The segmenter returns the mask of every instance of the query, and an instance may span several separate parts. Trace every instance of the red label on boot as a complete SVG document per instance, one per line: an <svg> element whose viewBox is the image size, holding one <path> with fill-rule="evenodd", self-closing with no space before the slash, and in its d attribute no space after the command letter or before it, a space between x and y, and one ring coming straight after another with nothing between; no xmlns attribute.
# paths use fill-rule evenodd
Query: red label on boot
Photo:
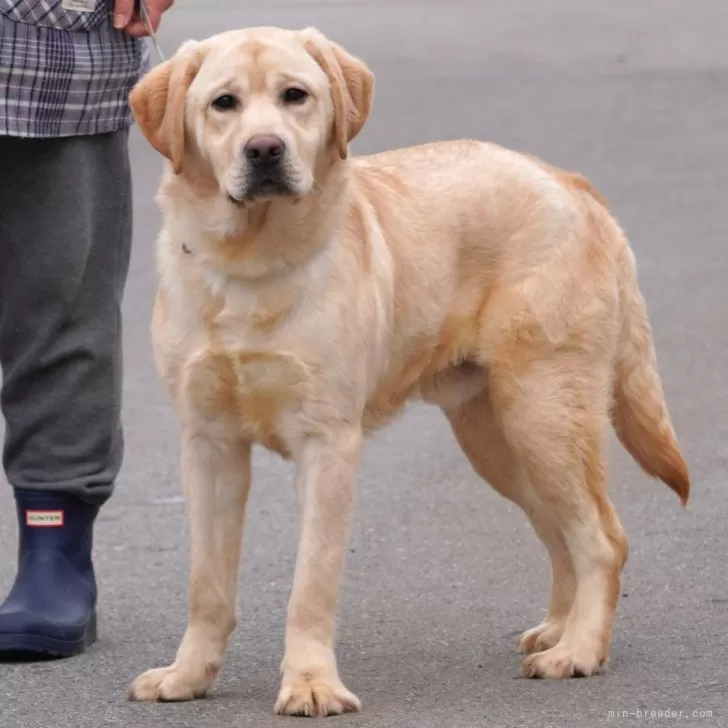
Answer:
<svg viewBox="0 0 728 728"><path fill-rule="evenodd" d="M26 510L26 525L30 527L62 527L64 524L64 510Z"/></svg>

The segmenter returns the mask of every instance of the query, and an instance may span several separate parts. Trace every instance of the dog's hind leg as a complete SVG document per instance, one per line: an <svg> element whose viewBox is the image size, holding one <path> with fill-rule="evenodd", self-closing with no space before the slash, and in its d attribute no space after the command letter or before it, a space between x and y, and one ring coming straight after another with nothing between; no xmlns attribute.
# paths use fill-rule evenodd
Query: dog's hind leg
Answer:
<svg viewBox="0 0 728 728"><path fill-rule="evenodd" d="M502 495L518 504L527 514L537 534L548 549L552 570L552 585L548 612L540 625L523 633L518 648L524 652L542 651L554 646L560 639L573 603L575 585L572 561L560 530L551 523L540 508L534 506L535 492L526 472L508 443L496 418L488 393L482 393L458 408L445 411L457 440L475 471L488 482Z"/></svg>
<svg viewBox="0 0 728 728"><path fill-rule="evenodd" d="M526 508L534 513L531 520L548 524L568 552L573 570L574 599L559 640L554 646L525 658L524 671L527 676L555 678L594 674L608 659L614 615L619 597L621 571L627 559L627 540L606 492L604 444L608 426L611 385L609 361L598 349L582 346L547 352L530 349L514 340L507 349L498 350L490 367L490 397L506 442L517 460L529 485Z"/></svg>

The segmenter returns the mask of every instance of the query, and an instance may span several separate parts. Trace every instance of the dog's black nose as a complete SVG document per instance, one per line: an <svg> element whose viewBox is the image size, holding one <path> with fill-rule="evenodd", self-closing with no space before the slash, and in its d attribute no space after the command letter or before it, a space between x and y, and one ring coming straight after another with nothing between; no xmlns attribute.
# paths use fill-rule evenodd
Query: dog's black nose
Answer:
<svg viewBox="0 0 728 728"><path fill-rule="evenodd" d="M244 145L244 152L247 159L255 163L277 163L285 150L285 144L283 140L277 136L273 135L261 135L254 136Z"/></svg>

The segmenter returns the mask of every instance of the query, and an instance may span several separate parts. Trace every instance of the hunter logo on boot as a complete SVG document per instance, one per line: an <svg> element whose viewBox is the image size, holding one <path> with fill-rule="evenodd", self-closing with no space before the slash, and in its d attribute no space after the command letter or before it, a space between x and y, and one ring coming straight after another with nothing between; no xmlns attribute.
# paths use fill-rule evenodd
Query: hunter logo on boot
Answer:
<svg viewBox="0 0 728 728"><path fill-rule="evenodd" d="M30 527L62 527L64 524L64 510L26 510L26 525Z"/></svg>

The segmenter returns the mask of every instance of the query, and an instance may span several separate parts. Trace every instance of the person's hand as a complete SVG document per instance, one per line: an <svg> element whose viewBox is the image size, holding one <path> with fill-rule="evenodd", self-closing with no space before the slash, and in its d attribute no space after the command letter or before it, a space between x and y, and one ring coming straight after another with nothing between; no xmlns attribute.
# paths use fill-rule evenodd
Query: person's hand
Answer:
<svg viewBox="0 0 728 728"><path fill-rule="evenodd" d="M149 35L148 31L141 14L140 8L135 0L114 0L114 27L121 30L135 37L143 37ZM150 23L155 32L160 24L163 13L174 4L174 0L145 0Z"/></svg>

